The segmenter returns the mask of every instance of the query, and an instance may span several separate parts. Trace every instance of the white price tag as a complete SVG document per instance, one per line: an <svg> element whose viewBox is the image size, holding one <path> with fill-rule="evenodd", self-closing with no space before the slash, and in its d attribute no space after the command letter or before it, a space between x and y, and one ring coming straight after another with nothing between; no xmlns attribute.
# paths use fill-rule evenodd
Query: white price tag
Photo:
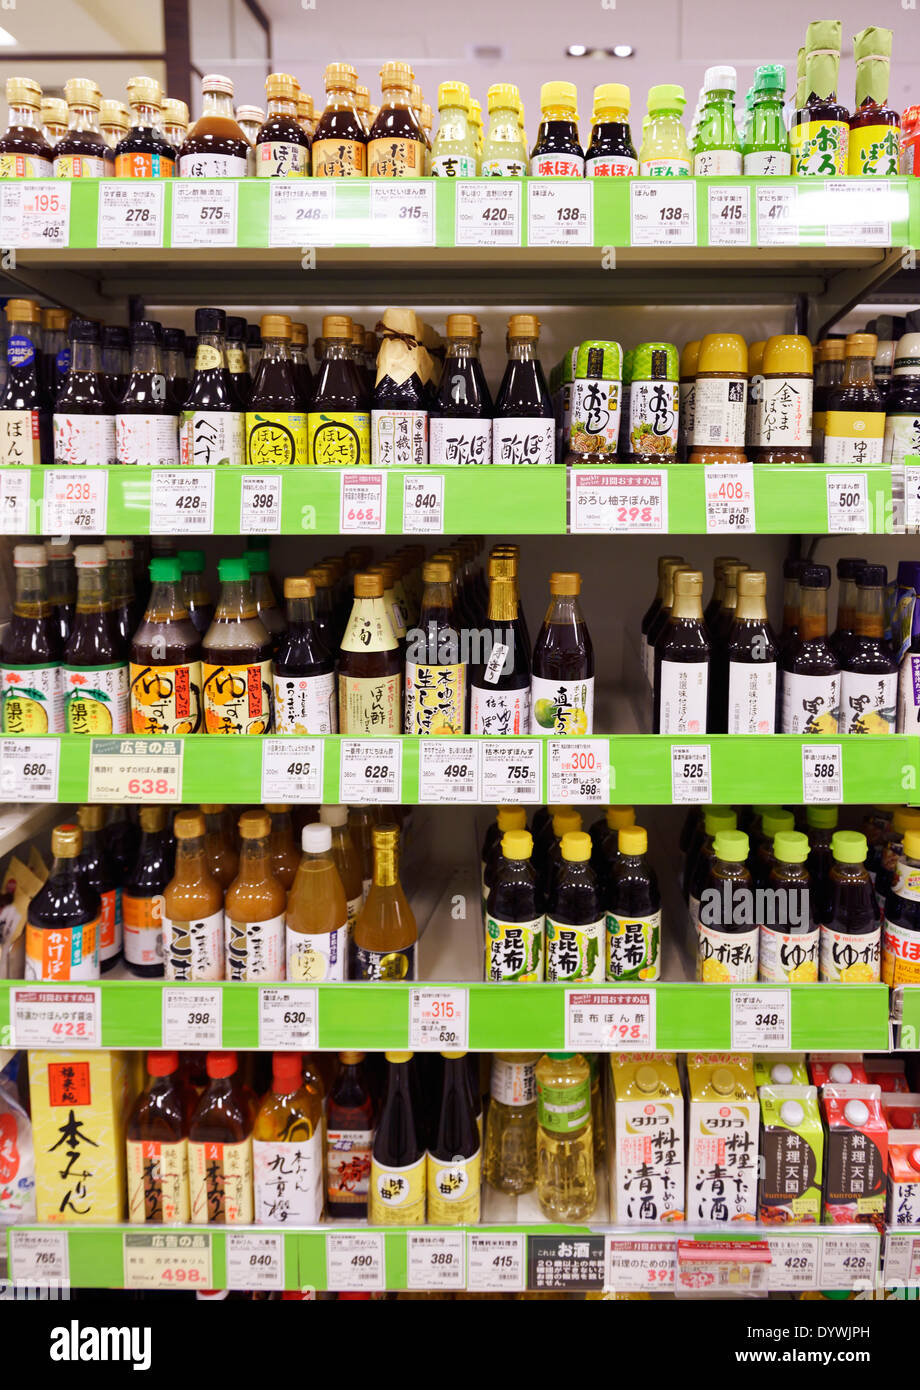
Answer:
<svg viewBox="0 0 920 1390"><path fill-rule="evenodd" d="M62 249L68 247L70 228L71 183L66 180L43 181L23 180L12 180L3 182L0 209L0 245L7 248L43 248Z"/></svg>
<svg viewBox="0 0 920 1390"><path fill-rule="evenodd" d="M213 530L214 471L168 470L154 469L151 478L150 509L150 533L168 535L210 535Z"/></svg>
<svg viewBox="0 0 920 1390"><path fill-rule="evenodd" d="M413 1051L467 1050L469 1046L469 992L466 988L430 987L415 988L410 991L409 1048Z"/></svg>
<svg viewBox="0 0 920 1390"><path fill-rule="evenodd" d="M867 474L859 472L829 474L826 476L828 527L828 533L865 534L869 533Z"/></svg>
<svg viewBox="0 0 920 1390"><path fill-rule="evenodd" d="M481 745L481 802L489 804L540 804L543 800L543 782L542 771L543 739L500 739L484 741Z"/></svg>
<svg viewBox="0 0 920 1390"><path fill-rule="evenodd" d="M23 468L0 469L0 535L25 535L30 533L30 472Z"/></svg>
<svg viewBox="0 0 920 1390"><path fill-rule="evenodd" d="M884 1278L886 1286L899 1282L903 1285L915 1287L920 1285L920 1235L913 1231L898 1231L891 1228L886 1236L884 1266Z"/></svg>
<svg viewBox="0 0 920 1390"><path fill-rule="evenodd" d="M548 739L548 785L547 798L550 804L574 802L608 803L610 794L610 750L608 738L598 738L582 740L565 738Z"/></svg>
<svg viewBox="0 0 920 1390"><path fill-rule="evenodd" d="M475 741L448 739L421 738L418 745L419 757L419 778L418 797L419 803L476 803L479 799L480 767L480 744Z"/></svg>
<svg viewBox="0 0 920 1390"><path fill-rule="evenodd" d="M654 1051L656 1046L656 994L654 989L633 989L612 988L591 990L565 989L565 1049L579 1051Z"/></svg>
<svg viewBox="0 0 920 1390"><path fill-rule="evenodd" d="M0 797L3 801L14 802L34 801L57 802L59 798L60 739L55 737L30 740L15 737L0 739Z"/></svg>
<svg viewBox="0 0 920 1390"><path fill-rule="evenodd" d="M13 1045L18 1048L95 1048L101 1046L101 1001L99 987L77 988L61 988L40 986L12 987L10 1002L10 1021Z"/></svg>
<svg viewBox="0 0 920 1390"><path fill-rule="evenodd" d="M99 468L85 470L47 470L44 477L42 532L53 535L68 535L76 533L104 534L106 530L107 492L107 470Z"/></svg>
<svg viewBox="0 0 920 1390"><path fill-rule="evenodd" d="M369 739L365 740L342 739L340 745L340 803L347 805L362 803L400 803L402 794L402 740Z"/></svg>
<svg viewBox="0 0 920 1390"><path fill-rule="evenodd" d="M745 465L706 467L705 472L706 527L708 534L756 532L753 465Z"/></svg>
<svg viewBox="0 0 920 1390"><path fill-rule="evenodd" d="M469 1232L467 1247L467 1289L476 1292L512 1292L523 1291L526 1287L526 1237L522 1234L512 1234L484 1232Z"/></svg>
<svg viewBox="0 0 920 1390"><path fill-rule="evenodd" d="M432 180L382 180L371 183L370 219L370 240L372 245L383 246L413 245L418 246L433 246L435 242L435 192Z"/></svg>
<svg viewBox="0 0 920 1390"><path fill-rule="evenodd" d="M697 803L712 803L711 778L711 750L709 744L698 745L676 745L671 748L672 803L676 804Z"/></svg>
<svg viewBox="0 0 920 1390"><path fill-rule="evenodd" d="M787 180L777 177L756 185L757 242L759 246L798 245L799 239L798 211L797 207L798 189Z"/></svg>
<svg viewBox="0 0 920 1390"><path fill-rule="evenodd" d="M164 181L154 179L130 179L126 180L104 181L99 182L97 241L97 247L161 247L163 240Z"/></svg>
<svg viewBox="0 0 920 1390"><path fill-rule="evenodd" d="M821 802L837 804L843 801L841 744L804 744L802 748L803 788L803 799L804 803Z"/></svg>
<svg viewBox="0 0 920 1390"><path fill-rule="evenodd" d="M345 534L384 533L386 526L386 500L387 482L386 473L381 470L370 472L346 469L340 474L340 533Z"/></svg>
<svg viewBox="0 0 920 1390"><path fill-rule="evenodd" d="M632 246L651 246L696 245L696 180L678 178L659 181L643 179L630 180L630 240Z"/></svg>
<svg viewBox="0 0 920 1390"><path fill-rule="evenodd" d="M69 1283L68 1231L57 1229L42 1230L11 1230L9 1238L10 1270L10 1279L13 1285L66 1287Z"/></svg>
<svg viewBox="0 0 920 1390"><path fill-rule="evenodd" d="M867 199L861 180L825 181L822 205L826 215L825 241L830 245L889 246L891 241L890 201L889 196L890 186L887 180L872 179L871 198Z"/></svg>
<svg viewBox="0 0 920 1390"><path fill-rule="evenodd" d="M750 187L741 183L736 186L710 186L708 205L708 237L710 246L750 246Z"/></svg>
<svg viewBox="0 0 920 1390"><path fill-rule="evenodd" d="M574 534L658 534L668 531L668 495L667 474L662 470L642 470L620 473L570 469L569 474L569 533Z"/></svg>
<svg viewBox="0 0 920 1390"><path fill-rule="evenodd" d="M465 1236L463 1231L428 1231L424 1232L412 1231L407 1232L407 1288L428 1290L443 1288L463 1289L465 1285Z"/></svg>
<svg viewBox="0 0 920 1390"><path fill-rule="evenodd" d="M508 246L517 247L521 245L521 183L516 179L499 178L480 181L458 179L455 183L455 245L460 246Z"/></svg>
<svg viewBox="0 0 920 1390"><path fill-rule="evenodd" d="M340 1292L364 1292L381 1291L386 1288L385 1263L385 1247L383 1234L350 1232L330 1233L326 1235L326 1280L328 1289Z"/></svg>
<svg viewBox="0 0 920 1390"><path fill-rule="evenodd" d="M903 469L904 479L904 526L910 531L920 529L920 467L913 465L905 465ZM4 499L2 476L0 476L0 507Z"/></svg>
<svg viewBox="0 0 920 1390"><path fill-rule="evenodd" d="M631 1238L608 1234L606 1238L606 1269L605 1288L618 1292L651 1292L672 1290L675 1282L677 1260L675 1240Z"/></svg>
<svg viewBox="0 0 920 1390"><path fill-rule="evenodd" d="M253 475L246 471L241 481L240 534L279 535L281 528L283 478L279 475Z"/></svg>
<svg viewBox="0 0 920 1390"><path fill-rule="evenodd" d="M259 1050L313 1051L318 1047L318 1009L317 992L313 987L259 987Z"/></svg>
<svg viewBox="0 0 920 1390"><path fill-rule="evenodd" d="M136 739L108 738L93 738L91 742L89 774L89 799L94 802L162 801L177 802L181 801L184 743L179 739L152 739L145 737Z"/></svg>
<svg viewBox="0 0 920 1390"><path fill-rule="evenodd" d="M228 1289L257 1290L283 1290L285 1286L284 1245L284 1235L277 1233L260 1234L227 1230L225 1237L226 1283Z"/></svg>
<svg viewBox="0 0 920 1390"><path fill-rule="evenodd" d="M529 246L592 246L594 239L593 180L567 179L556 181L537 178L528 183L528 218L527 237Z"/></svg>
<svg viewBox="0 0 920 1390"><path fill-rule="evenodd" d="M183 1050L220 1049L222 1045L222 989L212 987L190 986L176 987L164 986L162 993L162 1045L165 1050Z"/></svg>
<svg viewBox="0 0 920 1390"><path fill-rule="evenodd" d="M123 1232L123 1281L125 1289L144 1290L160 1289L205 1291L213 1287L211 1233L174 1232L165 1227Z"/></svg>
<svg viewBox="0 0 920 1390"><path fill-rule="evenodd" d="M285 738L264 740L262 747L261 798L263 804L320 803L323 799L324 746L322 739Z"/></svg>
<svg viewBox="0 0 920 1390"><path fill-rule="evenodd" d="M775 1236L770 1234L766 1237L770 1248L771 1259L768 1274L768 1288L772 1291L792 1291L818 1288L818 1256L819 1236Z"/></svg>
<svg viewBox="0 0 920 1390"><path fill-rule="evenodd" d="M433 475L424 470L421 474L404 474L403 511L403 531L407 534L441 534L444 529L444 476L439 474Z"/></svg>
<svg viewBox="0 0 920 1390"><path fill-rule="evenodd" d="M791 990L782 988L766 988L732 987L731 992L731 1051L789 1051L791 1047Z"/></svg>
<svg viewBox="0 0 920 1390"><path fill-rule="evenodd" d="M237 233L238 184L231 180L212 182L189 178L171 181L172 206L171 245L175 247L203 247L220 246L237 247Z"/></svg>
<svg viewBox="0 0 920 1390"><path fill-rule="evenodd" d="M334 245L336 238L336 206L334 181L293 178L271 179L269 214L269 247L307 247L322 245Z"/></svg>
<svg viewBox="0 0 920 1390"><path fill-rule="evenodd" d="M820 1277L818 1287L824 1290L842 1290L873 1287L878 1269L879 1255L879 1234L860 1234L851 1226L847 1231L839 1234L825 1234L821 1236Z"/></svg>

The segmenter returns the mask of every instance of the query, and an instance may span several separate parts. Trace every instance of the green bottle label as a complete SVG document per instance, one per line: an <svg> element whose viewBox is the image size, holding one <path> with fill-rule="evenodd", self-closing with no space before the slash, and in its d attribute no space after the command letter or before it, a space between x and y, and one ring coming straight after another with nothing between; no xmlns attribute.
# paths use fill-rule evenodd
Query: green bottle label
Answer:
<svg viewBox="0 0 920 1390"><path fill-rule="evenodd" d="M537 1081L537 1100L538 1122L543 1128L556 1133L570 1133L584 1126L591 1116L590 1074L583 1081L574 1086L547 1086Z"/></svg>
<svg viewBox="0 0 920 1390"><path fill-rule="evenodd" d="M608 981L652 981L660 978L660 946L661 912L656 913L647 918L638 918L612 912L607 914L607 946L606 977Z"/></svg>
<svg viewBox="0 0 920 1390"><path fill-rule="evenodd" d="M560 981L565 983L604 982L603 940L605 923L603 918L591 923L574 925L558 922L547 916L546 921L546 979L553 982Z"/></svg>
<svg viewBox="0 0 920 1390"><path fill-rule="evenodd" d="M490 981L534 982L543 980L544 917L525 922L510 923L486 914L485 978Z"/></svg>

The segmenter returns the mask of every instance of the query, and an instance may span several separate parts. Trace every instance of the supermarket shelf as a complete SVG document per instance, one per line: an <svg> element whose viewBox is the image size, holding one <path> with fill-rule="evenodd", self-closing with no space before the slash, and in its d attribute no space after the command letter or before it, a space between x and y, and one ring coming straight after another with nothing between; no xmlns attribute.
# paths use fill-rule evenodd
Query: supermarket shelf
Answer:
<svg viewBox="0 0 920 1390"><path fill-rule="evenodd" d="M900 1025L899 1041L901 1050L920 1050L920 985L905 985L899 987L895 993L894 1015Z"/></svg>
<svg viewBox="0 0 920 1390"><path fill-rule="evenodd" d="M26 803L22 804L0 804L0 857L14 851L25 841L32 839L53 823L58 813L58 807L38 803Z"/></svg>
<svg viewBox="0 0 920 1390"><path fill-rule="evenodd" d="M732 470L680 465L651 468L613 462L605 467L450 467L435 462L422 473L433 501L421 512L417 504L419 470L316 468L191 470L195 508L177 505L187 471L155 468L13 468L0 470L0 501L4 534L40 535L53 529L46 519L52 507L54 528L76 534L236 535L266 530L264 496L278 491L268 522L276 534L360 535L462 533L481 529L483 516L513 516L515 534L762 534L893 534L892 497L903 498L904 469L888 467L755 464ZM660 479L661 504L657 519L643 523L630 501L650 475ZM358 480L379 490L375 521L362 520L353 490ZM749 483L749 515L742 519L740 484ZM838 480L844 475L853 481L842 504Z"/></svg>

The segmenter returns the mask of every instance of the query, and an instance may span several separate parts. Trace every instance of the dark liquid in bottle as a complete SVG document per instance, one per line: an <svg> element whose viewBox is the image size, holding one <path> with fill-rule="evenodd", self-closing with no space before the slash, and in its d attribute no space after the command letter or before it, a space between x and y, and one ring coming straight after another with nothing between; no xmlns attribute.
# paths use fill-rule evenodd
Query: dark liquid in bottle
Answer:
<svg viewBox="0 0 920 1390"><path fill-rule="evenodd" d="M363 1062L345 1063L329 1094L326 1112L326 1133L337 1131L372 1132L374 1127L374 1104L364 1073ZM347 1151L339 1157L330 1146L327 1152L328 1183L327 1192L362 1181L366 1187L369 1177L369 1165L363 1157L350 1161ZM330 1217L362 1219L367 1216L367 1199L356 1201L335 1201L327 1194L326 1211ZM361 1171L347 1174L342 1171L349 1163L360 1166Z"/></svg>
<svg viewBox="0 0 920 1390"><path fill-rule="evenodd" d="M34 411L38 413L40 459L42 464L50 464L53 460L53 441L51 401L42 384L40 373L40 354L33 338L33 351L29 362L12 363L7 353L7 375L6 384L0 397L0 411ZM22 447L23 455L21 462L32 464L31 440L25 440ZM34 327L37 334L37 323Z"/></svg>
<svg viewBox="0 0 920 1390"><path fill-rule="evenodd" d="M161 899L174 871L175 844L166 825L160 830L142 830L136 861L128 872L123 885L123 912L126 930L126 966L134 975L145 978L161 978L164 972L161 940L158 962L150 964L137 963L130 959L130 934L126 929L139 915L159 920L161 907L155 906L153 900ZM130 900L140 900L135 907Z"/></svg>
<svg viewBox="0 0 920 1390"><path fill-rule="evenodd" d="M637 154L631 138L630 128L628 122L605 121L597 123L593 126L590 145L585 153L586 167L595 161L602 162L609 160L616 163L625 160L637 161Z"/></svg>
<svg viewBox="0 0 920 1390"><path fill-rule="evenodd" d="M460 355L448 351L436 396L429 413L434 418L487 419L493 415L493 404L479 357Z"/></svg>
<svg viewBox="0 0 920 1390"><path fill-rule="evenodd" d="M86 881L76 858L68 858L55 861L55 868L45 883L32 899L28 911L29 924L43 928L72 928L99 918L101 914L101 899L98 891Z"/></svg>
<svg viewBox="0 0 920 1390"><path fill-rule="evenodd" d="M513 357L508 360L495 404L494 413L496 418L554 418L554 411L541 365L538 360L523 361Z"/></svg>
<svg viewBox="0 0 920 1390"><path fill-rule="evenodd" d="M543 119L540 124L536 142L531 153L532 160L556 154L563 155L580 160L584 160L584 153L579 141L577 124L574 120L553 119L549 120Z"/></svg>

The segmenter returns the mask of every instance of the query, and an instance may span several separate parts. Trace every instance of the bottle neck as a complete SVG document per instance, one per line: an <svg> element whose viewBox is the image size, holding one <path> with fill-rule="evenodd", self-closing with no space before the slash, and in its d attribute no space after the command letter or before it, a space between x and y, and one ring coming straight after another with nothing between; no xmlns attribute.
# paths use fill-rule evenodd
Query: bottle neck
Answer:
<svg viewBox="0 0 920 1390"><path fill-rule="evenodd" d="M853 630L857 636L880 638L884 635L885 617L885 590L881 586L858 587L853 623Z"/></svg>
<svg viewBox="0 0 920 1390"><path fill-rule="evenodd" d="M224 336L218 333L206 333L199 336L197 341L194 371L211 370L226 367L225 353L226 347ZM220 355L220 362L216 364L212 361L214 351ZM182 358L184 363L184 354L179 354Z"/></svg>
<svg viewBox="0 0 920 1390"><path fill-rule="evenodd" d="M324 361L344 361L348 359L350 355L350 344L348 340L344 339L327 339L324 355Z"/></svg>
<svg viewBox="0 0 920 1390"><path fill-rule="evenodd" d="M262 346L262 361L273 362L291 361L289 340L282 338L264 338Z"/></svg>
<svg viewBox="0 0 920 1390"><path fill-rule="evenodd" d="M382 88L382 105L385 107L410 109L418 123L418 116L411 104L411 89L399 86Z"/></svg>
<svg viewBox="0 0 920 1390"><path fill-rule="evenodd" d="M426 619L434 610L448 611L450 618L454 618L453 609L454 595L451 582L428 582L425 586L420 609L420 623L423 627Z"/></svg>
<svg viewBox="0 0 920 1390"><path fill-rule="evenodd" d="M21 617L38 618L50 614L51 607L47 594L44 569L40 566L16 567L15 574L16 583L15 588L14 611L16 615Z"/></svg>
<svg viewBox="0 0 920 1390"><path fill-rule="evenodd" d="M509 342L508 355L510 360L515 360L529 362L536 360L536 350L537 338L514 338Z"/></svg>
<svg viewBox="0 0 920 1390"><path fill-rule="evenodd" d="M230 621L256 618L257 612L250 581L246 580L226 581L222 584L220 596L215 616L220 619Z"/></svg>
<svg viewBox="0 0 920 1390"><path fill-rule="evenodd" d="M97 374L102 373L101 348L98 343L76 341L71 344L71 373Z"/></svg>
<svg viewBox="0 0 920 1390"><path fill-rule="evenodd" d="M449 363L457 363L461 365L472 360L477 360L479 356L478 345L475 339L458 339L449 340L445 366Z"/></svg>
<svg viewBox="0 0 920 1390"><path fill-rule="evenodd" d="M398 846L374 846L374 857L373 882L375 887L391 887L398 884Z"/></svg>
<svg viewBox="0 0 920 1390"><path fill-rule="evenodd" d="M210 875L207 867L204 835L190 838L177 839L175 870L175 878L190 881L204 879Z"/></svg>
<svg viewBox="0 0 920 1390"><path fill-rule="evenodd" d="M228 94L222 91L203 90L203 106L202 111L203 117L213 116L220 117L235 121L233 98Z"/></svg>
<svg viewBox="0 0 920 1390"><path fill-rule="evenodd" d="M49 593L53 603L64 604L74 602L76 591L76 576L72 562L60 559L50 559L48 565L48 581Z"/></svg>
<svg viewBox="0 0 920 1390"><path fill-rule="evenodd" d="M118 602L132 601L134 597L134 586L132 561L125 559L109 560L108 571L109 594L112 600Z"/></svg>
<svg viewBox="0 0 920 1390"><path fill-rule="evenodd" d="M189 615L184 597L180 593L180 584L173 581L157 581L153 584L145 615L145 621L155 622L188 620Z"/></svg>
<svg viewBox="0 0 920 1390"><path fill-rule="evenodd" d="M697 595L675 593L671 611L671 621L685 620L702 622L703 616L702 612L701 595Z"/></svg>
<svg viewBox="0 0 920 1390"><path fill-rule="evenodd" d="M139 374L155 374L162 375L163 371L162 359L160 346L155 343L137 343L132 346L131 355L131 372Z"/></svg>
<svg viewBox="0 0 920 1390"><path fill-rule="evenodd" d="M288 625L292 627L296 626L301 627L315 623L314 600L309 597L297 597L286 599L286 614Z"/></svg>
<svg viewBox="0 0 920 1390"><path fill-rule="evenodd" d="M258 838L251 838L243 836L239 858L239 881L249 884L265 884L271 875L270 860L270 837Z"/></svg>
<svg viewBox="0 0 920 1390"><path fill-rule="evenodd" d="M564 122L572 125L576 125L576 118L575 113L569 107L550 107L541 109L541 126L551 122Z"/></svg>
<svg viewBox="0 0 920 1390"><path fill-rule="evenodd" d="M511 576L495 576L490 581L488 617L491 622L513 622L517 616L517 604L515 582Z"/></svg>
<svg viewBox="0 0 920 1390"><path fill-rule="evenodd" d="M342 640L342 649L355 652L393 650L398 646L384 598L380 597L356 597L346 633Z"/></svg>
<svg viewBox="0 0 920 1390"><path fill-rule="evenodd" d="M78 859L73 856L60 856L53 859L51 877L58 880L62 878L67 879L75 879L77 875Z"/></svg>
<svg viewBox="0 0 920 1390"><path fill-rule="evenodd" d="M800 592L799 615L799 632L802 639L807 640L826 637L827 631L827 590L822 588L801 587Z"/></svg>
<svg viewBox="0 0 920 1390"><path fill-rule="evenodd" d="M740 595L737 599L735 610L735 619L741 621L754 621L767 622L767 617L765 597L760 595Z"/></svg>
<svg viewBox="0 0 920 1390"><path fill-rule="evenodd" d="M160 107L143 102L130 104L132 116L132 126L136 128L151 128L158 131L161 127L162 115Z"/></svg>
<svg viewBox="0 0 920 1390"><path fill-rule="evenodd" d="M80 567L77 571L77 613L86 613L105 612L108 606L108 579L105 567L95 565Z"/></svg>
<svg viewBox="0 0 920 1390"><path fill-rule="evenodd" d="M68 118L68 129L72 131L90 132L100 134L98 110L94 107L74 105L69 107Z"/></svg>
<svg viewBox="0 0 920 1390"><path fill-rule="evenodd" d="M14 320L9 325L8 354L8 361L10 357L9 343L14 337L27 338L32 344L36 351L41 351L41 331L39 323L28 320ZM35 359L29 366L35 370ZM11 366L17 365L10 361Z"/></svg>
<svg viewBox="0 0 920 1390"><path fill-rule="evenodd" d="M847 357L845 361L842 382L842 386L859 386L870 387L874 386L873 358L868 357Z"/></svg>
<svg viewBox="0 0 920 1390"><path fill-rule="evenodd" d="M629 114L626 110L617 107L603 110L596 113L595 122L596 125L601 125L614 123L619 124L627 124Z"/></svg>
<svg viewBox="0 0 920 1390"><path fill-rule="evenodd" d="M582 621L582 616L577 595L553 595L546 615L545 622L550 624L573 625Z"/></svg>
<svg viewBox="0 0 920 1390"><path fill-rule="evenodd" d="M40 130L40 108L29 105L9 104L9 126L20 126L36 130Z"/></svg>

